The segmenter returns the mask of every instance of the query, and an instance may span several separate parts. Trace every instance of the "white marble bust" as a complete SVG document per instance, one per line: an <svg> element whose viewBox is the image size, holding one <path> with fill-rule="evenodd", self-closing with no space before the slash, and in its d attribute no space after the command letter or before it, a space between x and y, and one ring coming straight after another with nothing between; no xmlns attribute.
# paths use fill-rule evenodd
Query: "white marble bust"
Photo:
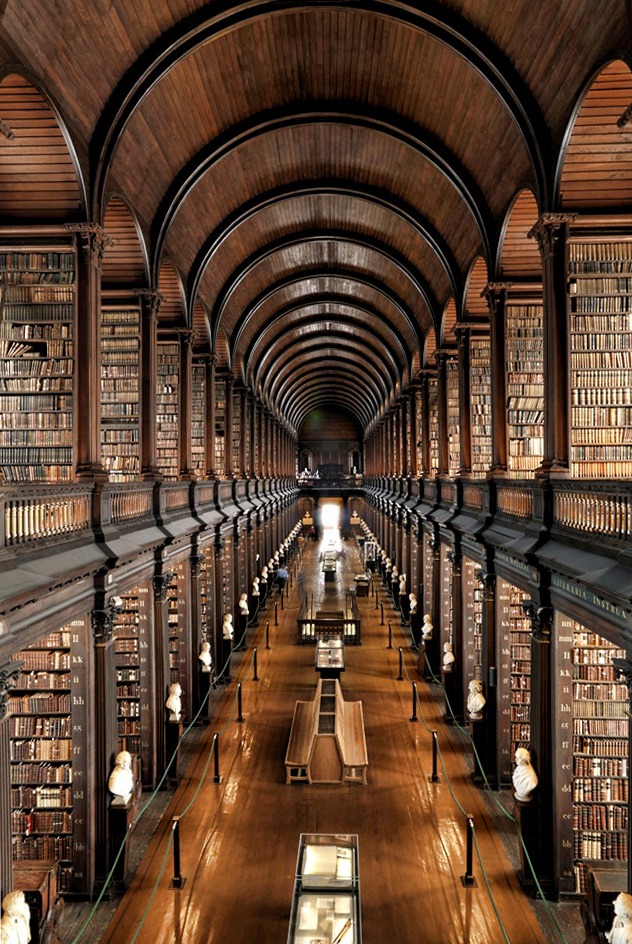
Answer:
<svg viewBox="0 0 632 944"><path fill-rule="evenodd" d="M170 713L169 718L170 721L179 721L181 716L182 706L181 699L182 689L180 683L176 682L169 685L169 693L165 704Z"/></svg>
<svg viewBox="0 0 632 944"><path fill-rule="evenodd" d="M231 640L232 642L234 632L233 623L233 619L232 614L228 613L224 616L222 628L222 635L224 640Z"/></svg>
<svg viewBox="0 0 632 944"><path fill-rule="evenodd" d="M399 577L399 594L402 595L406 593L406 582L407 578L405 573L401 573Z"/></svg>
<svg viewBox="0 0 632 944"><path fill-rule="evenodd" d="M443 644L443 654L442 663L444 672L452 672L455 660L455 656L453 652L453 647L451 642L448 641Z"/></svg>
<svg viewBox="0 0 632 944"><path fill-rule="evenodd" d="M252 585L252 596L260 596L260 580L258 577L254 577Z"/></svg>
<svg viewBox="0 0 632 944"><path fill-rule="evenodd" d="M512 777L516 800L523 802L527 802L531 799L531 795L538 783L538 777L531 763L530 752L525 748L517 748L515 755L515 761L516 765Z"/></svg>
<svg viewBox="0 0 632 944"><path fill-rule="evenodd" d="M433 630L433 625L431 619L430 614L427 613L423 615L422 632L423 639L428 640L432 638Z"/></svg>
<svg viewBox="0 0 632 944"><path fill-rule="evenodd" d="M202 672L206 673L210 673L212 666L212 657L210 643L206 640L201 643L201 649L198 657L201 667Z"/></svg>
<svg viewBox="0 0 632 944"><path fill-rule="evenodd" d="M246 593L241 593L238 604L240 613L240 615L248 616L249 612L248 601Z"/></svg>
<svg viewBox="0 0 632 944"><path fill-rule="evenodd" d="M127 751L120 751L115 758L115 765L110 775L108 782L108 788L115 798L111 801L113 806L125 806L129 801L133 793L135 784L132 769L132 759L131 754Z"/></svg>
<svg viewBox="0 0 632 944"><path fill-rule="evenodd" d="M31 941L30 926L30 910L23 891L11 891L2 900L2 917L0 923L0 941L4 944L27 944Z"/></svg>
<svg viewBox="0 0 632 944"><path fill-rule="evenodd" d="M469 683L468 687L467 708L471 720L480 720L482 717L482 711L486 703L486 699L483 693L483 685L481 681L473 678Z"/></svg>
<svg viewBox="0 0 632 944"><path fill-rule="evenodd" d="M267 582L268 576L268 566L264 565L261 572L261 579L263 582Z"/></svg>
<svg viewBox="0 0 632 944"><path fill-rule="evenodd" d="M415 594L411 592L409 595L410 613L411 616L417 613L418 602L417 598Z"/></svg>
<svg viewBox="0 0 632 944"><path fill-rule="evenodd" d="M605 936L609 944L632 944L632 895L621 892L614 901L614 912L615 916L611 930L607 932Z"/></svg>

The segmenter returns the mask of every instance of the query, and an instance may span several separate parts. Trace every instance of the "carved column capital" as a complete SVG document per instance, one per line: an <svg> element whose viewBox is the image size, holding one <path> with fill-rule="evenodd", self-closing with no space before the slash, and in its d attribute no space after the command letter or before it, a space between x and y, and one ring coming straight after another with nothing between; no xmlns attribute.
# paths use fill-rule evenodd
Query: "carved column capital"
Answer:
<svg viewBox="0 0 632 944"><path fill-rule="evenodd" d="M526 601L522 603L522 608L531 623L532 629L532 636L537 641L550 641L553 612L552 607L540 607L531 601Z"/></svg>
<svg viewBox="0 0 632 944"><path fill-rule="evenodd" d="M192 554L190 558L190 562L191 574L194 579L200 576L202 563L204 559L204 554Z"/></svg>
<svg viewBox="0 0 632 944"><path fill-rule="evenodd" d="M166 573L154 575L153 580L154 597L156 601L162 603L167 599L167 594L169 589L173 584L175 580L175 574L172 572L166 572Z"/></svg>
<svg viewBox="0 0 632 944"><path fill-rule="evenodd" d="M11 689L16 688L18 683L19 675L23 663L19 661L12 661L0 666L0 720L3 720L8 714L9 696Z"/></svg>
<svg viewBox="0 0 632 944"><path fill-rule="evenodd" d="M561 238L567 236L569 224L578 218L578 213L543 213L528 233L528 238L536 238L543 259L550 257L554 252L557 244Z"/></svg>
<svg viewBox="0 0 632 944"><path fill-rule="evenodd" d="M107 643L112 639L117 615L121 612L122 607L111 603L103 608L94 609L91 613L91 623L95 643L102 645Z"/></svg>
<svg viewBox="0 0 632 944"><path fill-rule="evenodd" d="M78 224L65 224L65 228L79 237L78 244L83 254L83 260L85 263L100 267L106 249L113 244L113 240L98 223L88 223Z"/></svg>

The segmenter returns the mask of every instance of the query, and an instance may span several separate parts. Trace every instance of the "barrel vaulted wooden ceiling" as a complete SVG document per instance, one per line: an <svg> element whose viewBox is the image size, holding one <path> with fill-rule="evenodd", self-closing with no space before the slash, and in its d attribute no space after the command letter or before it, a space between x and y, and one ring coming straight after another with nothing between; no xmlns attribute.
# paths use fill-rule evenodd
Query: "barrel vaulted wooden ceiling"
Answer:
<svg viewBox="0 0 632 944"><path fill-rule="evenodd" d="M632 100L632 20L629 0L389 0L326 2L155 0L0 0L0 218L4 224L89 221L101 224L114 240L104 255L103 289L127 284L159 289L165 297L160 319L194 328L196 349L216 353L219 366L234 370L295 432L311 409L324 405L349 411L366 432L405 388L430 351L454 344L453 321L486 318L479 292L489 279L538 279L538 247L525 237L540 213L569 209L629 212L632 196L631 125L616 123Z"/></svg>

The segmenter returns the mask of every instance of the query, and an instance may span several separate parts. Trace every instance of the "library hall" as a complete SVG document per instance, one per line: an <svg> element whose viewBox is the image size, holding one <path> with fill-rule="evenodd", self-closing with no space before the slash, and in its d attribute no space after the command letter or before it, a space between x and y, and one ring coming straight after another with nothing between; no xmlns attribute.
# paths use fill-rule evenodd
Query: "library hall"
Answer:
<svg viewBox="0 0 632 944"><path fill-rule="evenodd" d="M0 0L0 944L632 944L629 759L632 748L632 0Z"/></svg>

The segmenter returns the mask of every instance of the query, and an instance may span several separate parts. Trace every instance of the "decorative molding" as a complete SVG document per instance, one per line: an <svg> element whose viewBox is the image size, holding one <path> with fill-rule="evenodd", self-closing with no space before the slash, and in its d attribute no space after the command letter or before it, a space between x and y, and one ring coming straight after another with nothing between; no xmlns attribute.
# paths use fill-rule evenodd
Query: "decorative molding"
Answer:
<svg viewBox="0 0 632 944"><path fill-rule="evenodd" d="M550 641L553 612L552 607L539 607L531 601L523 601L522 608L531 623L532 628L531 632L533 637L536 641Z"/></svg>
<svg viewBox="0 0 632 944"><path fill-rule="evenodd" d="M104 609L96 609L91 612L91 622L94 639L96 644L102 645L107 643L112 639L117 615L121 612L122 607L112 603Z"/></svg>
<svg viewBox="0 0 632 944"><path fill-rule="evenodd" d="M23 663L19 661L12 661L4 665L0 666L0 721L7 717L10 691L12 688L16 688L19 675Z"/></svg>
<svg viewBox="0 0 632 944"><path fill-rule="evenodd" d="M78 235L80 244L84 257L84 261L89 264L100 266L106 249L113 244L113 240L99 224L95 223L82 223L80 224L65 224L65 228L69 231Z"/></svg>
<svg viewBox="0 0 632 944"><path fill-rule="evenodd" d="M175 574L172 572L164 572L166 573L154 575L153 579L154 597L156 601L162 603L167 599L167 593L169 589L175 581Z"/></svg>
<svg viewBox="0 0 632 944"><path fill-rule="evenodd" d="M543 260L548 259L554 253L561 238L567 236L569 224L575 221L578 217L579 213L543 213L528 233L528 238L536 238Z"/></svg>

